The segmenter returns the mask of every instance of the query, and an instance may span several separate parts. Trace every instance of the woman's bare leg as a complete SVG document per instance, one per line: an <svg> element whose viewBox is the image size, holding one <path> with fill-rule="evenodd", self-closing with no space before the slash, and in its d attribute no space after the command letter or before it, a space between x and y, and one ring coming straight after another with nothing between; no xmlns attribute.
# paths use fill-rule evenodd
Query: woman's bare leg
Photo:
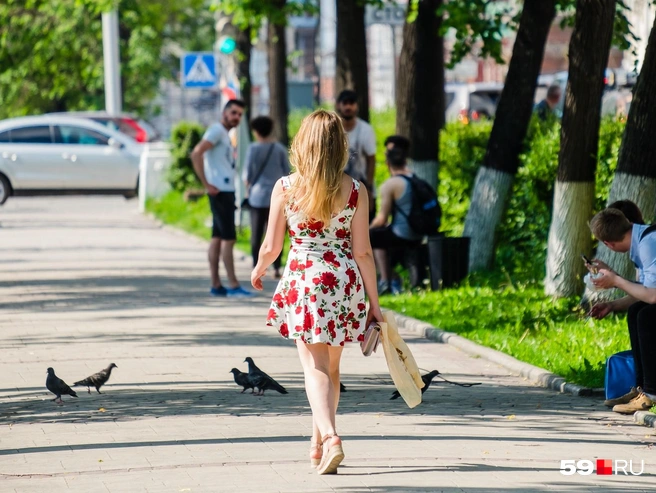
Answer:
<svg viewBox="0 0 656 493"><path fill-rule="evenodd" d="M339 362L343 348L339 346L334 347L323 344L307 344L299 340L297 344L300 358L304 371L306 391L313 415L313 435L318 431L319 438L328 435L335 435L335 416L339 395ZM334 377L336 382L331 381Z"/></svg>
<svg viewBox="0 0 656 493"><path fill-rule="evenodd" d="M341 393L340 390L340 367L341 353L336 357L331 357L329 367L329 373L335 396L333 414L333 419L335 419ZM315 444L321 444L322 436L316 423L316 421L313 416L312 436L311 441ZM317 450L313 448L312 458L319 458L321 455L321 449Z"/></svg>

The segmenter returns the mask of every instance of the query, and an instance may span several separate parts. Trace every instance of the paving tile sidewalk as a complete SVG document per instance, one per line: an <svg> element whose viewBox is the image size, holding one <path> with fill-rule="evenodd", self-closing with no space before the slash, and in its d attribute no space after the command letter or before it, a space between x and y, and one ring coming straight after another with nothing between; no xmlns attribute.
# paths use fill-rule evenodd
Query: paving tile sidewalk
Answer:
<svg viewBox="0 0 656 493"><path fill-rule="evenodd" d="M609 413L598 400L562 395L534 386L486 360L472 358L454 348L408 335L408 342L422 368L437 369L453 380L483 384L469 389L435 383L419 407L410 411L401 401L388 400L393 390L382 355L364 359L356 347L344 351L343 378L348 390L342 397L338 425L347 456L338 476L316 476L307 459L311 422L295 348L263 325L270 294L247 300L209 298L204 244L161 227L136 212L136 203L118 198L12 198L0 210L0 492L238 492L557 491L653 491L656 487L656 461L653 457L654 430L633 425L631 418ZM79 399L65 397L65 405L55 406L44 386L48 365L70 384L112 363L119 365L101 395L78 388ZM249 356L288 388L288 396L270 392L261 398L239 393L228 372L234 366L245 369L244 357ZM632 459L636 473L644 459L643 475L565 476L560 473L560 459ZM238 261L239 277L247 283L250 261Z"/></svg>

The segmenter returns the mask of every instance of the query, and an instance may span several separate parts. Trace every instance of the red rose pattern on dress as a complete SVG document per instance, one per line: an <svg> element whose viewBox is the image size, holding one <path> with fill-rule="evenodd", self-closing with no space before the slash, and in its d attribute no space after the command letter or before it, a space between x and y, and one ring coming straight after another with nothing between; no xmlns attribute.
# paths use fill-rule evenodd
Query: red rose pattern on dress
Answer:
<svg viewBox="0 0 656 493"><path fill-rule="evenodd" d="M366 315L365 294L360 272L353 258L351 247L351 222L357 206L360 183L354 179L347 205L341 212L333 216L328 227L318 221L307 220L290 202L285 207L291 246L286 267L275 293L267 317L267 325L277 328L282 337L290 339L299 339L306 343L324 343L330 345L341 345L362 340ZM290 186L289 177L283 177L281 182L284 190Z"/></svg>

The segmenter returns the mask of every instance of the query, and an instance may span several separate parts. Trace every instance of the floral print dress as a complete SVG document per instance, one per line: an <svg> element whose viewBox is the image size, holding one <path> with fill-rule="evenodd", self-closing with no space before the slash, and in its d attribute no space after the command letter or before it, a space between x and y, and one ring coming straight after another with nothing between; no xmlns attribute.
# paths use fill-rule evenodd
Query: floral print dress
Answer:
<svg viewBox="0 0 656 493"><path fill-rule="evenodd" d="M366 315L365 296L361 275L352 255L351 236L351 223L357 206L360 183L354 180L346 207L333 217L328 225L310 220L290 202L284 205L291 245L286 267L273 298L267 319L267 325L276 327L282 336L289 339L300 340L308 344L319 343L342 346L349 342L362 341ZM290 177L281 178L284 191L290 186Z"/></svg>

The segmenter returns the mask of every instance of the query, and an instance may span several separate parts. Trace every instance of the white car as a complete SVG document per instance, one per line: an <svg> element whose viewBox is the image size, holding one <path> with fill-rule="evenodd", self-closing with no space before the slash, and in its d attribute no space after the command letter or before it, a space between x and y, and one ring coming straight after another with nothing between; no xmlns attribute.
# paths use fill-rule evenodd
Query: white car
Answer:
<svg viewBox="0 0 656 493"><path fill-rule="evenodd" d="M0 121L0 205L11 195L31 195L89 193L116 194L132 197L137 194L141 147L131 138L88 119L56 115L37 116L16 118Z"/></svg>
<svg viewBox="0 0 656 493"><path fill-rule="evenodd" d="M445 115L447 121L459 121L463 123L484 119L489 119L494 117L499 98L503 89L503 84L494 82L483 82L479 83L449 83L445 85Z"/></svg>

